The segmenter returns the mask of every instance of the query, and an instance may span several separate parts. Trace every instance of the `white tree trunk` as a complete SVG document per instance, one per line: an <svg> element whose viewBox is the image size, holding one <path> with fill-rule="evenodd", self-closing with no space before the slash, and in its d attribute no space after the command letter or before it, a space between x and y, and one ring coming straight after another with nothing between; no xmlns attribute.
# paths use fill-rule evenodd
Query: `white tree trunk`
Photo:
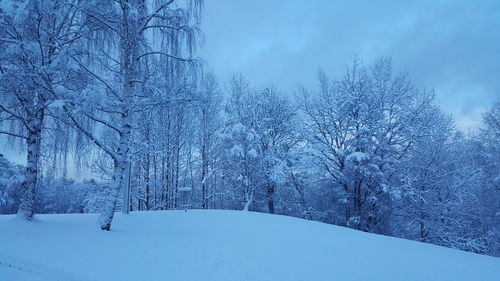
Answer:
<svg viewBox="0 0 500 281"><path fill-rule="evenodd" d="M111 226L117 201L121 190L124 190L124 182L126 169L129 156L129 144L131 133L131 118L130 113L133 100L133 79L135 78L137 66L136 53L140 43L136 31L136 22L130 12L130 7L128 3L122 2L121 7L123 13L122 18L122 31L121 47L123 79L122 82L122 103L120 121L121 125L120 128L119 145L116 153L115 168L111 186L110 197L101 214L100 219L100 225L102 230L110 231Z"/></svg>
<svg viewBox="0 0 500 281"><path fill-rule="evenodd" d="M21 187L21 200L17 215L24 220L32 221L34 219L35 207L35 197L38 175L38 164L40 156L42 124L43 124L43 109L37 109L32 116L27 122L29 126L27 144L27 162L25 176L26 177Z"/></svg>
<svg viewBox="0 0 500 281"><path fill-rule="evenodd" d="M115 209L119 194L120 194L120 190L123 185L126 166L126 162L122 160L118 160L115 162L115 166L112 180L110 188L109 198L104 206L99 218L100 226L102 230L110 231L111 225L114 215Z"/></svg>
<svg viewBox="0 0 500 281"><path fill-rule="evenodd" d="M247 192L245 195L245 200L246 200L243 211L249 211L249 208L253 201L253 192Z"/></svg>

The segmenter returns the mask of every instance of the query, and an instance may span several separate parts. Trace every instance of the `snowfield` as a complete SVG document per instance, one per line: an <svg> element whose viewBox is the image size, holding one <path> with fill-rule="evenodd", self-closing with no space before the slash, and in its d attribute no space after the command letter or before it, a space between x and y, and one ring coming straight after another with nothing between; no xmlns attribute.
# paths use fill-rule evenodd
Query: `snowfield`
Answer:
<svg viewBox="0 0 500 281"><path fill-rule="evenodd" d="M99 231L96 214L37 215L38 220L33 223L24 222L11 215L0 216L0 281L7 281L114 281L194 280L215 281L227 280L236 281L274 281L395 280L399 281L424 280L467 280L500 281L500 259L411 241L366 233L321 223L282 216L238 211L190 211L138 212L127 215L117 214L110 232Z"/></svg>

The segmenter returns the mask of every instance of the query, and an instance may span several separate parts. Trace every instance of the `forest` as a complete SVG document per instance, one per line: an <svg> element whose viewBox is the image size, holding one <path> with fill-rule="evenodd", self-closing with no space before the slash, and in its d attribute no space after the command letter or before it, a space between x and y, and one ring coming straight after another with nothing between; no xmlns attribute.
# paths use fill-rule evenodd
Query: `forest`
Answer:
<svg viewBox="0 0 500 281"><path fill-rule="evenodd" d="M12 0L0 2L0 149L17 152L25 157L25 166L0 156L0 214L16 214L21 220L34 221L37 214L72 213L99 213L99 227L111 232L115 212L172 210L185 208L239 210L284 215L499 257L500 253L500 103L493 103L483 115L482 128L473 133L459 131L452 116L442 110L433 91L414 83L406 72L395 69L391 58L383 56L367 63L355 53L340 76L318 70L316 87L299 86L292 92L281 91L270 80L268 86L256 86L241 72L227 77L217 77L208 63L196 54L205 39L201 27L203 4L201 0L176 1L104 0Z"/></svg>

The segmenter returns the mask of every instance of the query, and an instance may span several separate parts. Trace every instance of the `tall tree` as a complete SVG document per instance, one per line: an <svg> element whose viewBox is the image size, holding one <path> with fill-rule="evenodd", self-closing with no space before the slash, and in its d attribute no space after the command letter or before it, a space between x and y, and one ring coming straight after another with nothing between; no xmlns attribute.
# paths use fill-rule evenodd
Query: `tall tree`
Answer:
<svg viewBox="0 0 500 281"><path fill-rule="evenodd" d="M483 127L478 135L475 139L475 148L470 153L474 156L474 162L480 167L483 172L483 176L481 184L481 188L479 196L479 200L483 210L481 219L489 225L488 234L488 245L489 253L496 256L500 256L500 103L494 103L483 115Z"/></svg>
<svg viewBox="0 0 500 281"><path fill-rule="evenodd" d="M445 116L436 109L437 113L427 123L427 134L414 142L414 148L408 157L400 165L401 169L400 174L402 182L400 193L396 202L395 234L416 240L451 247L481 252L485 250L484 224L479 223L481 214L478 202L478 192L482 175L481 170L471 162L468 153L469 142L455 130L450 117Z"/></svg>
<svg viewBox="0 0 500 281"><path fill-rule="evenodd" d="M223 179L227 185L231 188L231 196L235 204L233 208L238 208L241 204L244 210L249 210L255 198L255 190L261 186L260 178L258 174L261 157L259 141L260 137L252 126L254 118L248 115L250 113L248 104L246 98L250 93L249 84L246 79L242 74L234 74L229 78L228 88L229 100L226 106L227 119L221 134L220 134L222 149L220 156L221 168L223 171Z"/></svg>
<svg viewBox="0 0 500 281"><path fill-rule="evenodd" d="M277 189L287 181L291 169L290 160L292 156L291 152L297 141L295 124L295 110L287 99L279 95L274 87L268 87L249 96L247 104L254 105L250 108L253 113L253 118L249 116L247 118L252 119L257 133L260 137L260 150L262 153L262 168L261 166L263 181L262 196L269 213L275 213Z"/></svg>
<svg viewBox="0 0 500 281"><path fill-rule="evenodd" d="M377 61L371 69L364 67L360 60L355 58L340 80L332 82L321 72L319 76L320 92L317 97L302 88L302 108L307 117L306 124L308 130L305 136L312 148L311 153L325 180L334 192L333 199L336 216L334 222L360 230L384 233L389 233L389 219L391 212L391 198L394 181L394 168L413 146L413 140L424 133L425 120L432 101L432 95L423 95L414 90L404 74L393 75L391 61L383 58Z"/></svg>
<svg viewBox="0 0 500 281"><path fill-rule="evenodd" d="M179 76L172 77L183 67L178 63L193 63L192 55L196 43L195 39L200 11L201 1L190 1L186 7L179 6L172 1L156 1L124 0L112 2L113 1L89 1L84 11L88 20L98 30L90 39L90 53L72 57L101 85L101 90L80 98L80 102L66 104L65 108L73 126L87 137L111 158L113 169L110 197L100 217L101 230L110 230L111 224L120 190L124 190L124 177L126 168L131 156L131 143L132 131L135 125L134 114L141 111L173 102L170 96L156 92ZM169 73L164 72L160 64L172 61L176 67L171 69ZM95 126L87 127L86 123L97 125L112 138L106 138L96 132ZM91 65L87 68L83 61L91 61ZM122 206L128 209L128 201ZM95 42L105 42L100 45ZM158 96L164 99L157 100Z"/></svg>
<svg viewBox="0 0 500 281"><path fill-rule="evenodd" d="M27 162L18 216L26 220L34 220L34 203L40 168L41 148L50 106L60 106L59 100L64 98L64 93L58 90L65 87L80 91L84 87L85 81L78 68L73 64L68 62L68 54L74 51L78 41L88 31L80 17L79 8L79 1L63 1L53 0L45 1L28 0L24 1L2 1L0 8L0 92L2 96L0 100L0 125L2 129L1 134L24 140L27 148Z"/></svg>
<svg viewBox="0 0 500 281"><path fill-rule="evenodd" d="M217 136L222 125L221 119L222 101L222 96L214 73L208 73L203 77L199 100L199 142L201 158L201 197L203 209L209 209L210 202L217 192L213 188L213 184L215 176L216 162L216 155L217 151L216 146Z"/></svg>

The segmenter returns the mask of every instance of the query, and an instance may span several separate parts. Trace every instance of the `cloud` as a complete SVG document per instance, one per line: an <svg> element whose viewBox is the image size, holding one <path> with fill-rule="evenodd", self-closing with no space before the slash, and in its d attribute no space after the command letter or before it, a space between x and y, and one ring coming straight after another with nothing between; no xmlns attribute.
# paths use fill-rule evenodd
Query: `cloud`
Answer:
<svg viewBox="0 0 500 281"><path fill-rule="evenodd" d="M206 42L201 54L222 80L235 71L243 72L257 86L272 82L283 91L292 92L299 81L309 87L317 85L315 79L318 68L322 68L333 77L342 73L353 52L358 52L365 62L370 62L379 56L392 56L396 69L408 72L418 88L435 89L439 101L447 112L458 114L457 107L465 111L485 107L500 99L500 85L497 81L500 67L500 6L496 0L468 1L439 0L435 1L301 1L297 0L248 1L219 0L206 2L202 29L206 35ZM459 127L477 126L480 117L476 113L456 116Z"/></svg>
<svg viewBox="0 0 500 281"><path fill-rule="evenodd" d="M455 120L458 129L465 133L478 133L481 125L482 116L487 109L486 107L479 106L477 107L467 109L469 110L464 110L460 108L448 108L447 111L452 114Z"/></svg>

